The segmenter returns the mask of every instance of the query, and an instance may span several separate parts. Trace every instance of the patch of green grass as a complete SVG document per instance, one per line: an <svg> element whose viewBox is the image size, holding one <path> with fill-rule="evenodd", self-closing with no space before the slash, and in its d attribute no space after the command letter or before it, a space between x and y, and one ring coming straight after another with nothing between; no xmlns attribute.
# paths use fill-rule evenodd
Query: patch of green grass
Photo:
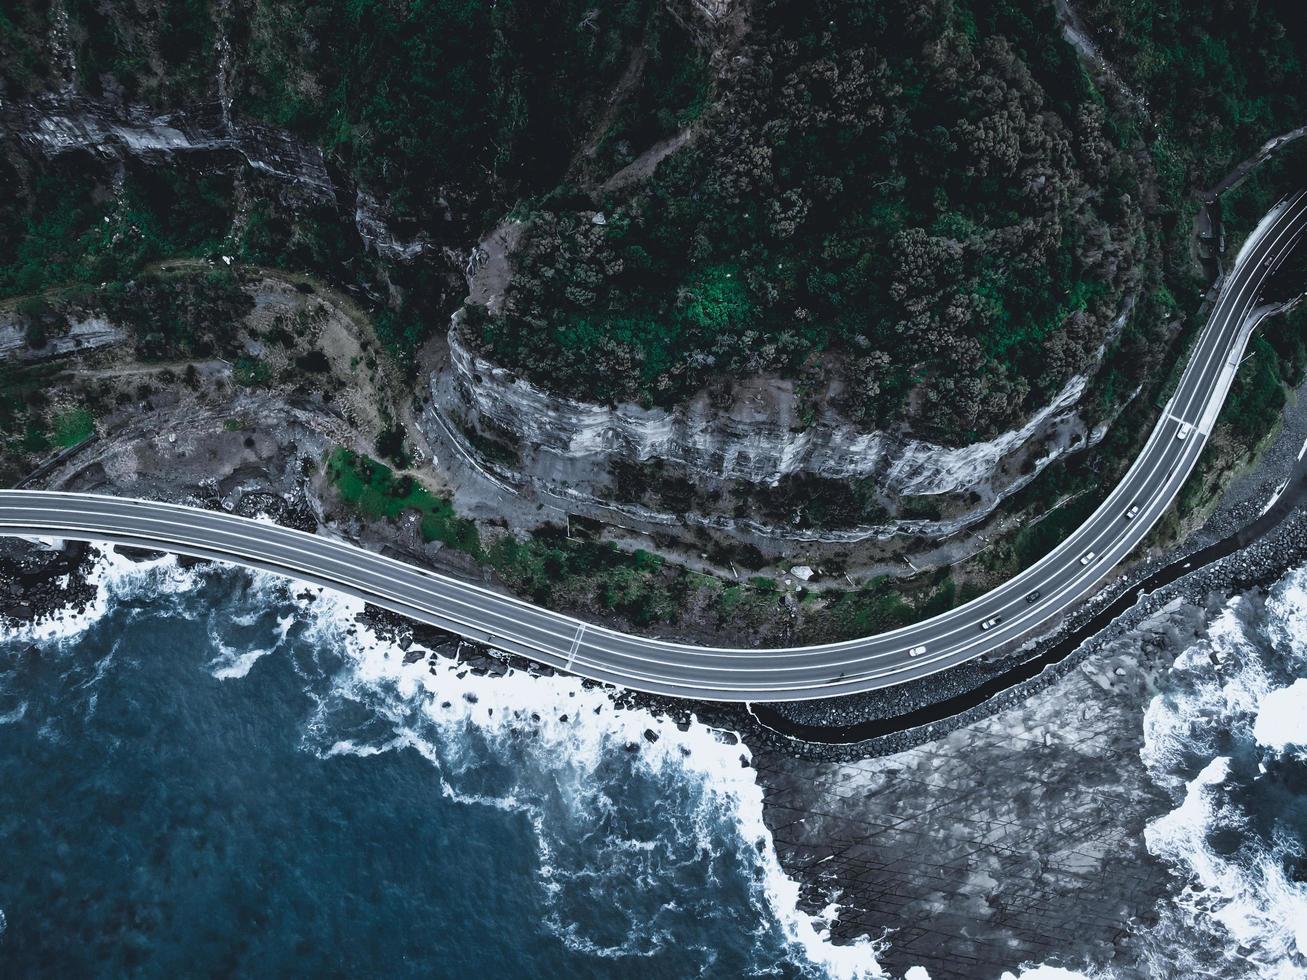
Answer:
<svg viewBox="0 0 1307 980"><path fill-rule="evenodd" d="M265 361L257 360L247 357L239 357L233 367L233 376L237 383L245 387L254 387L265 383L271 378L271 369Z"/></svg>
<svg viewBox="0 0 1307 980"><path fill-rule="evenodd" d="M870 636L909 624L920 618L919 614L905 601L900 593L901 584L887 576L880 576L860 590L839 593L829 604L819 617L814 618L804 629L803 642L820 642L835 639Z"/></svg>
<svg viewBox="0 0 1307 980"><path fill-rule="evenodd" d="M503 536L491 545L486 556L490 564L509 587L540 605L563 605L616 612L637 626L675 621L690 591L705 588L705 576L693 576L683 569L667 570L661 556L639 549L628 555L611 543L568 538L562 528L546 527L525 541Z"/></svg>
<svg viewBox="0 0 1307 980"><path fill-rule="evenodd" d="M72 447L82 442L95 433L95 419L91 412L84 407L78 407L59 414L54 421L54 443L62 447Z"/></svg>
<svg viewBox="0 0 1307 980"><path fill-rule="evenodd" d="M437 496L408 476L398 476L388 467L377 461L344 448L337 448L328 459L328 476L341 499L364 516L373 519L394 519L411 510L420 514L420 529L424 542L438 541L478 557L483 553L475 523L456 515L448 498Z"/></svg>

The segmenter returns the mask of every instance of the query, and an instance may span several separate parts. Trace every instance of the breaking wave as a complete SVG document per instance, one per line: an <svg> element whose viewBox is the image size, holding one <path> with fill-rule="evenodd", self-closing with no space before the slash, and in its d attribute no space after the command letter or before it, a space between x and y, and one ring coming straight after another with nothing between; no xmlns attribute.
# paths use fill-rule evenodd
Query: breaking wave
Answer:
<svg viewBox="0 0 1307 980"><path fill-rule="evenodd" d="M676 923L687 917L721 916L721 910L700 905L708 889L680 888L677 898L648 906L660 877L722 879L737 860L753 870L748 899L758 916L734 924L752 930L761 949L775 926L802 963L836 977L879 976L875 944L833 945L825 931L839 907L834 902L816 919L798 911L799 886L782 871L762 815L762 797L746 747L694 720L684 727L641 710L615 707L605 692L569 676L534 676L514 670L494 677L416 646L406 652L353 622L363 603L326 591L312 609L312 626L324 642L343 643L350 650L351 662L335 676L305 732L305 747L321 756L371 755L404 747L418 751L438 770L444 795L460 802L524 814L533 826L549 903L548 927L571 949L599 957L646 956L677 940ZM712 965L712 950L704 950L706 970Z"/></svg>
<svg viewBox="0 0 1307 980"><path fill-rule="evenodd" d="M72 643L108 613L128 617L170 615L204 621L212 650L205 669L225 683L258 684L258 663L274 652L286 653L315 707L302 727L301 748L321 759L415 750L432 765L444 796L466 806L492 808L524 816L533 830L549 931L570 950L601 960L650 957L703 931L703 922L744 937L751 954L739 962L722 962L723 952L707 941L696 952L701 975L794 973L850 978L883 976L877 957L883 942L831 943L828 929L839 911L837 894L817 917L799 910L799 886L782 871L763 815L763 797L745 746L697 721L679 725L640 709L616 707L603 690L566 676L536 676L512 669L496 676L416 646L404 649L356 622L361 601L269 574L180 567L172 557L135 562L106 549L90 575L96 594L83 611L69 611L10 633L8 639L61 647ZM198 594L212 578L235 583L223 609L205 609ZM91 668L96 676L112 666L116 645ZM0 720L22 717L23 705L14 705Z"/></svg>
<svg viewBox="0 0 1307 980"><path fill-rule="evenodd" d="M1150 852L1168 864L1184 881L1177 894L1161 905L1159 921L1144 948L1144 958L1155 976L1219 976L1227 978L1303 978L1307 973L1307 767L1305 718L1307 709L1307 568L1284 577L1264 603L1251 596L1231 600L1209 629L1206 637L1190 646L1175 662L1166 692L1155 697L1146 712L1143 761L1154 781L1172 795L1174 809L1149 823L1144 836Z"/></svg>

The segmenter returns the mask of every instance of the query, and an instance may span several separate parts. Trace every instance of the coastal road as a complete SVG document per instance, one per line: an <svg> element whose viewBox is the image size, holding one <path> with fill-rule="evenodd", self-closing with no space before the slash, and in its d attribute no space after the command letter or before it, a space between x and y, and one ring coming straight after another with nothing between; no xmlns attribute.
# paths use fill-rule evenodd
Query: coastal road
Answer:
<svg viewBox="0 0 1307 980"><path fill-rule="evenodd" d="M1048 625L1092 596L1106 577L1147 535L1175 498L1196 463L1232 383L1249 338L1265 308L1259 305L1266 280L1292 249L1307 225L1307 196L1300 192L1276 206L1245 243L1191 352L1185 369L1150 438L1124 477L1092 516L1048 555L1006 583L964 605L920 623L875 636L816 646L763 650L701 647L634 636L595 626L464 581L421 569L340 541L238 516L163 503L95 495L18 490L0 491L0 532L125 544L236 563L329 587L478 642L595 680L660 695L732 702L802 700L863 692L930 675L1001 648Z"/></svg>

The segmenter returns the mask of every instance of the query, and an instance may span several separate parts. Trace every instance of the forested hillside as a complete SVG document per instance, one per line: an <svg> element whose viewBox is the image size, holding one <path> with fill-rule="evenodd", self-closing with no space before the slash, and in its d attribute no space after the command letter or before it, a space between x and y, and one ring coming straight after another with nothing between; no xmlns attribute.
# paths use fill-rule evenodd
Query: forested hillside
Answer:
<svg viewBox="0 0 1307 980"><path fill-rule="evenodd" d="M487 352L548 386L579 397L669 404L721 376L775 372L844 379L843 409L872 428L908 419L919 432L951 440L983 438L1047 400L1071 375L1091 364L1136 277L1145 247L1137 166L1097 92L1058 33L1051 6L1041 3L764 1L751 6L749 34L715 84L710 106L695 122L687 144L634 189L586 195L562 189L540 203L506 313L476 325Z"/></svg>
<svg viewBox="0 0 1307 980"><path fill-rule="evenodd" d="M1270 136L1307 124L1307 103L1302 74L1307 48L1307 6L1297 0L1261 0L1247 3L1224 0L1078 0L1074 6L1106 56L1146 101L1149 113L1163 129L1157 150L1160 174L1172 192L1183 190L1187 182L1204 188L1218 180L1235 161L1253 152Z"/></svg>
<svg viewBox="0 0 1307 980"><path fill-rule="evenodd" d="M467 337L486 354L549 389L581 398L669 406L707 387L726 398L733 377L780 374L867 429L901 426L932 440L967 443L1018 423L1077 373L1092 369L1117 315L1137 296L1126 356L1113 356L1107 398L1132 390L1165 345L1156 325L1179 309L1157 268L1190 194L1273 133L1303 123L1299 78L1305 14L1297 2L1081 0L1073 6L1107 57L1148 104L1146 119L1098 89L1064 40L1052 0L762 0L714 3L716 22L686 0L418 0L400 5L366 0L140 0L9 1L0 6L0 179L15 191L0 202L0 294L123 281L163 256L231 258L322 274L367 301L385 344L403 359L444 329L463 296L467 252L509 214L527 224L507 302L495 314L469 309ZM118 119L161 116L225 150L126 152L95 145L36 152L30 137L56 115L93 118L112 141ZM243 125L320 155L329 195L313 197L230 147Z"/></svg>

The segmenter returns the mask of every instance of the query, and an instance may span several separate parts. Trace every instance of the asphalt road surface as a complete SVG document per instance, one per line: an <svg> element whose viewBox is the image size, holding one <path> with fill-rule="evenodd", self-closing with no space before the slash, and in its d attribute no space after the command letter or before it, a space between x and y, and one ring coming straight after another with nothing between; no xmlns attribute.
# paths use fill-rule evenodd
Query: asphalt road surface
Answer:
<svg viewBox="0 0 1307 980"><path fill-rule="evenodd" d="M998 649L1050 623L1090 597L1121 560L1143 540L1175 498L1200 455L1258 318L1261 288L1307 226L1307 196L1299 192L1272 212L1245 244L1197 341L1175 392L1138 458L1100 508L1049 555L996 589L960 607L920 623L875 636L816 646L768 650L708 648L631 636L580 621L480 587L372 553L343 542L240 517L170 504L94 495L18 490L0 491L0 532L119 543L229 561L330 587L479 642L603 682L663 695L735 702L809 699L868 691L928 675Z"/></svg>

